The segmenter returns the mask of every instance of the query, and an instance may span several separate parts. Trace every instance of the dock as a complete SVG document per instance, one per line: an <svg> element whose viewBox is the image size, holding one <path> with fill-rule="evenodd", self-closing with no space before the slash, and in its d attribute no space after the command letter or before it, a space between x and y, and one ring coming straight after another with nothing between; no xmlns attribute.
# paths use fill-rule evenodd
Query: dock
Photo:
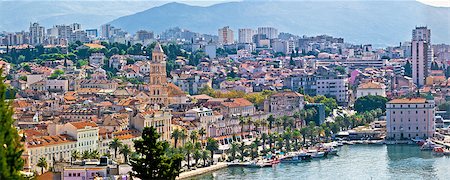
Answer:
<svg viewBox="0 0 450 180"><path fill-rule="evenodd" d="M194 170L186 172L180 173L180 174L176 179L178 180L191 178L197 176L208 173L212 172L228 167L228 163L226 163L220 162L216 164L208 167L201 168Z"/></svg>

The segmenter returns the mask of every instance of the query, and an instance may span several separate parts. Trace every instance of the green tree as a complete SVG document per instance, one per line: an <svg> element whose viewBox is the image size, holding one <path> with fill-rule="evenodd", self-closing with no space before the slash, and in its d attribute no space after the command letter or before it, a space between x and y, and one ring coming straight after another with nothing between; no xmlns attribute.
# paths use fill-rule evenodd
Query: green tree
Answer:
<svg viewBox="0 0 450 180"><path fill-rule="evenodd" d="M298 142L301 138L302 137L301 132L297 129L295 129L292 133L292 138L295 140L294 149L297 150L299 149Z"/></svg>
<svg viewBox="0 0 450 180"><path fill-rule="evenodd" d="M202 154L203 166L206 166L206 162L207 162L210 155L211 154L207 151L206 150L202 151Z"/></svg>
<svg viewBox="0 0 450 180"><path fill-rule="evenodd" d="M77 151L73 151L71 154L71 159L72 161L76 161L76 160L80 159L81 156L79 152Z"/></svg>
<svg viewBox="0 0 450 180"><path fill-rule="evenodd" d="M386 104L388 101L387 97L368 95L370 96L365 96L358 98L355 102L354 106L356 111L360 113L366 112L377 109L378 108L382 109L383 113L385 110Z"/></svg>
<svg viewBox="0 0 450 180"><path fill-rule="evenodd" d="M90 159L90 152L87 150L83 152L81 156L82 156L82 159Z"/></svg>
<svg viewBox="0 0 450 180"><path fill-rule="evenodd" d="M192 144L196 144L195 143L198 139L198 131L194 130L192 131L191 132L189 138L191 139L192 143Z"/></svg>
<svg viewBox="0 0 450 180"><path fill-rule="evenodd" d="M45 170L48 166L46 158L42 157L38 160L38 163L36 165L39 167L41 167L41 174L45 173L44 172L44 168Z"/></svg>
<svg viewBox="0 0 450 180"><path fill-rule="evenodd" d="M408 60L404 66L404 72L405 70L404 74L405 76L412 77L412 66L410 62Z"/></svg>
<svg viewBox="0 0 450 180"><path fill-rule="evenodd" d="M174 139L174 147L177 148L178 140L180 139L181 135L181 131L179 129L175 129L171 134L171 138Z"/></svg>
<svg viewBox="0 0 450 180"><path fill-rule="evenodd" d="M6 77L2 76L0 78L0 145L0 179L20 179L21 175L20 172L23 168L24 161L21 157L23 150L21 139L14 125L14 120L12 117L13 113L13 108L10 101L6 101L6 96L7 86L4 82ZM0 74L2 74L3 70L0 70Z"/></svg>
<svg viewBox="0 0 450 180"><path fill-rule="evenodd" d="M100 155L98 151L96 150L94 150L89 153L89 158L92 159L99 159L100 157Z"/></svg>
<svg viewBox="0 0 450 180"><path fill-rule="evenodd" d="M268 134L264 133L262 133L261 137L262 141L263 151L265 151L265 148L266 142L269 138Z"/></svg>
<svg viewBox="0 0 450 180"><path fill-rule="evenodd" d="M214 161L213 157L214 153L214 151L218 150L219 146L218 141L210 137L207 140L206 150L209 150L211 153L211 159L212 163Z"/></svg>
<svg viewBox="0 0 450 180"><path fill-rule="evenodd" d="M119 153L123 155L124 156L124 160L127 165L128 163L129 155L131 154L131 150L129 146L127 145L122 145L120 148Z"/></svg>
<svg viewBox="0 0 450 180"><path fill-rule="evenodd" d="M184 150L186 154L186 156L188 168L190 167L190 162L192 151L194 150L194 146L191 142L187 142L184 146Z"/></svg>
<svg viewBox="0 0 450 180"><path fill-rule="evenodd" d="M235 160L236 159L236 155L239 149L239 144L235 142L234 141L231 145L230 149L228 151L231 156L231 161Z"/></svg>
<svg viewBox="0 0 450 180"><path fill-rule="evenodd" d="M196 149L193 154L193 157L195 161L196 166L197 165L199 160L202 158L202 152L198 149Z"/></svg>
<svg viewBox="0 0 450 180"><path fill-rule="evenodd" d="M142 138L134 141L134 145L137 155L136 157L132 157L130 161L131 167L132 165L133 175L141 179L171 179L173 180L179 175L181 167L181 162L183 158L181 154L175 154L170 157L165 154L166 150L169 148L169 144L165 141L158 141L159 135L154 127L145 127L142 134Z"/></svg>
<svg viewBox="0 0 450 180"><path fill-rule="evenodd" d="M117 153L118 149L122 146L122 142L120 141L118 140L120 139L114 138L109 144L109 148L114 150L114 158L117 159Z"/></svg>

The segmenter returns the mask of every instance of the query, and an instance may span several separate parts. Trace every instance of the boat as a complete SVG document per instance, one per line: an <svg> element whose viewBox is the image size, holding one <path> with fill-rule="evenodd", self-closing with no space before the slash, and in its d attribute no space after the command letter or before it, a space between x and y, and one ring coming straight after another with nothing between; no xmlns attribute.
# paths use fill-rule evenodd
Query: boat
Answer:
<svg viewBox="0 0 450 180"><path fill-rule="evenodd" d="M339 147L345 145L341 142L343 141L339 141L335 143L337 144L336 145Z"/></svg>
<svg viewBox="0 0 450 180"><path fill-rule="evenodd" d="M311 155L304 153L294 153L296 154L292 154L285 157L280 160L282 164L283 163L295 163L305 161L309 161L311 159Z"/></svg>
<svg viewBox="0 0 450 180"><path fill-rule="evenodd" d="M444 151L443 147L441 147L437 146L439 147L434 147L432 151L433 153L433 155L439 156L443 156L444 155Z"/></svg>
<svg viewBox="0 0 450 180"><path fill-rule="evenodd" d="M428 139L426 143L422 145L420 149L425 151L426 150L432 150L436 147L440 147L433 142L429 140Z"/></svg>
<svg viewBox="0 0 450 180"><path fill-rule="evenodd" d="M325 152L323 152L315 150L310 150L306 153L308 154L313 158L320 158L325 157Z"/></svg>
<svg viewBox="0 0 450 180"><path fill-rule="evenodd" d="M327 151L329 155L337 155L338 150L334 148L329 148Z"/></svg>

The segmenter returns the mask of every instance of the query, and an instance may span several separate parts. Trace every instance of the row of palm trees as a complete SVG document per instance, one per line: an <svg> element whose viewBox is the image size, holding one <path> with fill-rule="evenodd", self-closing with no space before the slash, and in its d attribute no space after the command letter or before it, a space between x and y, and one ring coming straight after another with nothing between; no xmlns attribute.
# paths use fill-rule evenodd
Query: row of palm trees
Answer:
<svg viewBox="0 0 450 180"><path fill-rule="evenodd" d="M170 149L170 153L168 154L173 154L178 153L183 154L186 158L188 168L192 165L191 161L192 157L195 161L195 164L199 164L198 163L201 158L203 161L203 166L207 166L206 165L209 159L213 164L213 157L214 151L217 151L219 146L218 141L212 138L207 139L206 143L202 143L206 134L206 130L202 127L199 131L195 130L191 131L189 135L185 129L180 130L176 129L171 133L171 137L174 141L174 147ZM184 146L179 147L177 146L179 140L182 140L182 145Z"/></svg>
<svg viewBox="0 0 450 180"><path fill-rule="evenodd" d="M183 146L185 144L188 137L192 142L192 144L195 144L195 140L196 142L199 138L200 135L201 139L202 142L206 134L206 129L202 127L201 129L197 131L197 130L192 131L188 136L188 134L186 129L181 129L183 130L178 129L174 129L172 133L171 132L171 137L174 141L174 147L177 148L178 143L179 145L179 140L183 140L182 141Z"/></svg>

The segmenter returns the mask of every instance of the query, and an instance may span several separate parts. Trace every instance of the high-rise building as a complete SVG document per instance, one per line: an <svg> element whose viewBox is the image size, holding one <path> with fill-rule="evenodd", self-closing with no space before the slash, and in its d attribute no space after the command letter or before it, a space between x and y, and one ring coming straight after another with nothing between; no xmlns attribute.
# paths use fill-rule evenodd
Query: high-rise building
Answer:
<svg viewBox="0 0 450 180"><path fill-rule="evenodd" d="M238 42L240 43L244 43L249 44L247 43L252 43L253 34L254 36L256 33L256 31L252 29L239 29L238 32L238 39L239 37Z"/></svg>
<svg viewBox="0 0 450 180"><path fill-rule="evenodd" d="M150 79L149 83L150 99L150 104L157 104L166 106L169 104L168 91L168 85L166 71L166 64L165 55L163 50L159 42L157 42L152 52L152 59L150 62Z"/></svg>
<svg viewBox="0 0 450 180"><path fill-rule="evenodd" d="M69 25L56 25L56 27L58 30L58 37L62 39L68 40L72 35L73 31L72 27Z"/></svg>
<svg viewBox="0 0 450 180"><path fill-rule="evenodd" d="M111 35L111 30L114 28L109 24L105 24L101 26L101 36L104 38L109 38Z"/></svg>
<svg viewBox="0 0 450 180"><path fill-rule="evenodd" d="M98 30L96 29L86 29L87 36L91 38L95 38L98 37Z"/></svg>
<svg viewBox="0 0 450 180"><path fill-rule="evenodd" d="M73 31L77 31L82 29L81 24L78 23L74 23L70 25Z"/></svg>
<svg viewBox="0 0 450 180"><path fill-rule="evenodd" d="M267 35L265 36L269 39L273 39L278 38L278 30L276 28L270 27L259 27L258 30L258 34L262 34Z"/></svg>
<svg viewBox="0 0 450 180"><path fill-rule="evenodd" d="M416 27L412 32L412 40L421 41L419 40L426 41L428 46L427 51L427 59L428 68L431 68L431 65L434 60L433 57L433 51L431 41L431 30L426 27ZM427 69L427 71L430 71L432 69Z"/></svg>
<svg viewBox="0 0 450 180"><path fill-rule="evenodd" d="M234 42L234 33L229 27L229 25L218 30L219 43L222 44L226 45L233 44Z"/></svg>
<svg viewBox="0 0 450 180"><path fill-rule="evenodd" d="M151 39L154 39L154 33L150 31L140 30L136 32L135 39L139 41L143 41Z"/></svg>
<svg viewBox="0 0 450 180"><path fill-rule="evenodd" d="M39 25L39 23L33 23L31 24L30 25L30 43L34 45L41 44L43 44L45 39L45 29L44 27Z"/></svg>
<svg viewBox="0 0 450 180"><path fill-rule="evenodd" d="M431 33L430 30L425 27L416 27L412 32L411 53L412 73L412 77L415 84L419 87L425 85L425 79L428 75L432 60L431 55L432 57L432 52L430 46L430 37Z"/></svg>

